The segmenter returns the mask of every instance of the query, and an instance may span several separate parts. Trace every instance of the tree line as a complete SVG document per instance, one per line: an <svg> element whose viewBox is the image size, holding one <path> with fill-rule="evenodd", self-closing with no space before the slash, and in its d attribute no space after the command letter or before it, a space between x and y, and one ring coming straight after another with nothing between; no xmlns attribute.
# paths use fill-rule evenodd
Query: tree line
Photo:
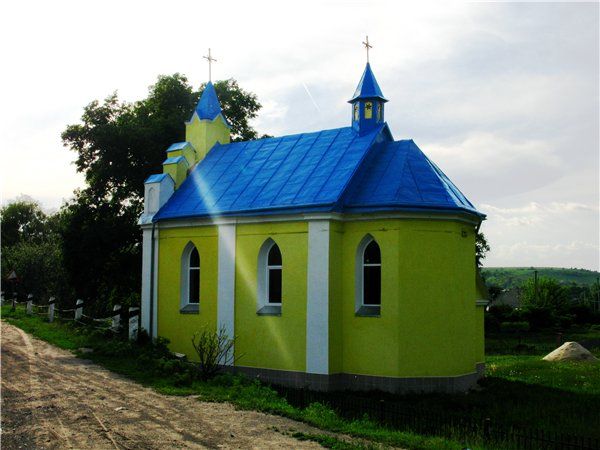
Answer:
<svg viewBox="0 0 600 450"><path fill-rule="evenodd" d="M105 312L115 303L126 305L138 304L141 281L141 232L136 222L143 210L144 179L152 173L161 173L168 145L185 139L184 121L188 121L206 85L194 91L184 75L159 76L142 101L122 102L115 91L102 102L93 101L84 108L80 123L68 125L62 134L63 145L77 154L75 164L77 171L84 174L86 186L74 192L73 198L65 203L57 213L48 214L31 198L19 198L1 209L2 257L3 290L8 294L15 288L22 297L31 293L41 302L54 295L60 303L69 304L82 297L94 311ZM234 78L213 83L230 126L232 141L255 139L260 136L251 124L261 107L256 95L241 88ZM20 279L15 287L6 279L14 269Z"/></svg>

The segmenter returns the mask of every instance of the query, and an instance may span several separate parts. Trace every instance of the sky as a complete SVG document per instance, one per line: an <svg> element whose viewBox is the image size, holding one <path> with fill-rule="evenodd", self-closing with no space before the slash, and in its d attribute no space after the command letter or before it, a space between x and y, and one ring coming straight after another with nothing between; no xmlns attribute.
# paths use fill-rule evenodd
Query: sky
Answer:
<svg viewBox="0 0 600 450"><path fill-rule="evenodd" d="M485 266L548 266L599 269L599 3L490 3L363 1L244 2L152 1L55 1L1 2L0 31L5 64L0 74L0 147L4 163L0 170L0 185L3 204L23 194L37 199L48 211L56 208L85 182L72 164L75 154L62 146L60 135L67 125L79 122L84 105L117 91L123 101L143 99L159 74L184 73L195 87L207 80L208 71L204 56L210 46L214 58L213 79L235 78L243 88L256 93L263 107L253 124L260 133L280 135L346 126L351 122L349 100L364 69L366 55L361 43L367 34L372 45L369 61L388 101L385 114L395 139L412 139L488 218L481 226L492 248L485 262Z"/></svg>

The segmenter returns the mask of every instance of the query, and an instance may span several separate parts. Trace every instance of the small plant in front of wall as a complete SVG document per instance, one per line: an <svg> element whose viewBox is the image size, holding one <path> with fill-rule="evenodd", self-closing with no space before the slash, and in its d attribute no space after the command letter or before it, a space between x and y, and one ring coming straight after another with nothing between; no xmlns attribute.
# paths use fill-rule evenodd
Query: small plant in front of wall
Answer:
<svg viewBox="0 0 600 450"><path fill-rule="evenodd" d="M212 378L220 371L223 366L232 365L238 359L234 355L234 349L235 337L230 337L225 327L221 326L216 332L205 327L192 336L192 344L199 358L198 369L198 375L200 379L205 380Z"/></svg>

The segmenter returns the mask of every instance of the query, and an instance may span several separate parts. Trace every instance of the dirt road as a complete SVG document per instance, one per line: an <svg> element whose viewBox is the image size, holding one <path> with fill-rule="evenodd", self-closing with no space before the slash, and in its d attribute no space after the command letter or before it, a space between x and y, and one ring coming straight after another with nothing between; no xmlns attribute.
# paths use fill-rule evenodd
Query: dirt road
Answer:
<svg viewBox="0 0 600 450"><path fill-rule="evenodd" d="M2 346L1 350L2 398L2 449L125 449L222 448L267 449L290 448L322 448L316 443L297 440L288 435L293 430L319 434L323 432L306 425L283 418L250 411L237 411L230 404L201 402L197 398L165 396L132 382L89 362L75 357L70 353L33 338L14 326L1 322Z"/></svg>

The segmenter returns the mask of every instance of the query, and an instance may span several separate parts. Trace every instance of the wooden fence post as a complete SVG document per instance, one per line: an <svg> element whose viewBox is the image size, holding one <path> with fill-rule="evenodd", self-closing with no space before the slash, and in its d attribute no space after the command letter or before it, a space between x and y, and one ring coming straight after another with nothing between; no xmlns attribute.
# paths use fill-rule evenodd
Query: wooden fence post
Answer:
<svg viewBox="0 0 600 450"><path fill-rule="evenodd" d="M129 307L129 320L128 324L129 336L129 340L136 341L138 336L139 318L139 312L138 314L139 308L137 307Z"/></svg>
<svg viewBox="0 0 600 450"><path fill-rule="evenodd" d="M4 291L0 291L0 306L4 305L5 300L4 295Z"/></svg>
<svg viewBox="0 0 600 450"><path fill-rule="evenodd" d="M113 313L111 329L115 332L119 331L120 326L120 322L121 316L120 318L121 309L121 305L114 305L113 309Z"/></svg>
<svg viewBox="0 0 600 450"><path fill-rule="evenodd" d="M50 297L49 301L48 312L48 318L49 322L53 322L54 321L55 305L55 299L54 297Z"/></svg>
<svg viewBox="0 0 600 450"><path fill-rule="evenodd" d="M79 299L76 301L76 305L74 317L75 320L81 320L83 315L83 300Z"/></svg>
<svg viewBox="0 0 600 450"><path fill-rule="evenodd" d="M16 311L17 294L17 292L14 292L12 298L12 302L11 311Z"/></svg>
<svg viewBox="0 0 600 450"><path fill-rule="evenodd" d="M26 306L26 311L28 315L31 315L33 311L32 312L33 302L33 296L32 294L28 294Z"/></svg>

